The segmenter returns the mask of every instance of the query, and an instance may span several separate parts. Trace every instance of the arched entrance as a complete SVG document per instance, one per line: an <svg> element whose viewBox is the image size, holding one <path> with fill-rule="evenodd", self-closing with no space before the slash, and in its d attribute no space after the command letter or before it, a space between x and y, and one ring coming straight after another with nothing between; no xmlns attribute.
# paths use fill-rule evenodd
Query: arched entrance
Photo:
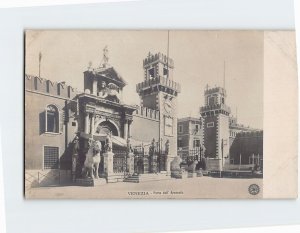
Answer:
<svg viewBox="0 0 300 233"><path fill-rule="evenodd" d="M119 130L115 123L112 123L112 122L108 120L104 120L99 123L95 129L95 130L94 134L99 135L106 135L111 132L112 132L112 135L117 136L121 135L120 134Z"/></svg>
<svg viewBox="0 0 300 233"><path fill-rule="evenodd" d="M102 151L104 151L105 140L107 135L111 132L113 136L117 136L118 137L120 136L120 132L118 127L116 123L112 121L103 119L100 120L95 123L95 129L93 133L94 136L98 137L102 145ZM120 173L121 172L123 174L126 168L125 164L126 162L126 156L127 150L121 147L119 147L115 144L113 139L113 151L114 155L113 160L113 168L114 172ZM101 153L101 161L99 165L99 172L100 176L104 177L105 175L105 171L103 153Z"/></svg>

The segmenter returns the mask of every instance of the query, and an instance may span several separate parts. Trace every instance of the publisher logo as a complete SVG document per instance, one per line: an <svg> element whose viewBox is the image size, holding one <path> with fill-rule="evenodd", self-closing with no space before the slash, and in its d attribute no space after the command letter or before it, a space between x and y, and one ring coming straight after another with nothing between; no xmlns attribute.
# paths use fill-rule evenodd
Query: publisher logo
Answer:
<svg viewBox="0 0 300 233"><path fill-rule="evenodd" d="M251 184L248 188L249 193L252 195L257 195L260 191L260 187L256 184Z"/></svg>

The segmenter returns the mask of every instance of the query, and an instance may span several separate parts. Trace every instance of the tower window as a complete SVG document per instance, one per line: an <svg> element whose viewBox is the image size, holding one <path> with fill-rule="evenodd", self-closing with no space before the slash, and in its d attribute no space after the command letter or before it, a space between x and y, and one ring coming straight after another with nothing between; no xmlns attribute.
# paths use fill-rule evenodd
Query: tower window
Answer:
<svg viewBox="0 0 300 233"><path fill-rule="evenodd" d="M198 132L200 128L198 123L197 125L196 123L195 128L196 132Z"/></svg>
<svg viewBox="0 0 300 233"><path fill-rule="evenodd" d="M178 147L183 147L183 143L182 139L178 139Z"/></svg>
<svg viewBox="0 0 300 233"><path fill-rule="evenodd" d="M181 125L179 125L179 133L182 133L183 131L183 126Z"/></svg>
<svg viewBox="0 0 300 233"><path fill-rule="evenodd" d="M207 128L215 127L214 126L214 122L211 122L207 123Z"/></svg>
<svg viewBox="0 0 300 233"><path fill-rule="evenodd" d="M224 104L224 98L223 97L221 98L222 104Z"/></svg>
<svg viewBox="0 0 300 233"><path fill-rule="evenodd" d="M198 140L194 140L193 143L193 147L195 148L196 147L200 147L200 140L196 139Z"/></svg>
<svg viewBox="0 0 300 233"><path fill-rule="evenodd" d="M57 107L53 105L48 105L46 109L46 132L58 133L59 131L59 113Z"/></svg>
<svg viewBox="0 0 300 233"><path fill-rule="evenodd" d="M209 97L208 98L208 105L215 105L215 97L211 96Z"/></svg>
<svg viewBox="0 0 300 233"><path fill-rule="evenodd" d="M168 69L167 68L163 68L163 76L167 77L168 75Z"/></svg>
<svg viewBox="0 0 300 233"><path fill-rule="evenodd" d="M155 74L154 76L154 68L152 68L148 70L148 74L149 78L154 78Z"/></svg>

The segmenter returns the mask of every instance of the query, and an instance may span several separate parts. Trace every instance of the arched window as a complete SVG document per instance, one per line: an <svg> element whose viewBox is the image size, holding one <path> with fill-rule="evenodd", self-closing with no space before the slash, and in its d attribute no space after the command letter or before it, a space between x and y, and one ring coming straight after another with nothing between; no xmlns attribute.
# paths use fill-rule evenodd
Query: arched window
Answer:
<svg viewBox="0 0 300 233"><path fill-rule="evenodd" d="M46 109L46 132L59 133L59 113L57 107L53 105L48 105Z"/></svg>

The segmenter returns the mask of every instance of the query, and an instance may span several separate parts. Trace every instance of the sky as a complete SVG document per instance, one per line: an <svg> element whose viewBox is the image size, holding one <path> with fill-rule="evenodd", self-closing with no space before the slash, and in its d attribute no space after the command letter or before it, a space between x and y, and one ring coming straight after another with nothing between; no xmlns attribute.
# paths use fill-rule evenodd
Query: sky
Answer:
<svg viewBox="0 0 300 233"><path fill-rule="evenodd" d="M256 128L263 129L263 63L264 35L263 31L199 31L195 30L187 31L171 31L169 33L169 55L174 61L174 80L181 84L181 92L178 96L178 118L190 116L199 117L199 108L204 104L204 91L207 84L211 87L224 85L224 76L227 93L226 104L231 107L232 115L238 116L238 122ZM75 31L69 30L26 31L25 72L32 75L39 75L39 53L42 52L41 69L41 77L55 81L63 81L83 92L83 73L92 61L92 67L96 68L102 63L103 49L107 45L109 52L109 62L128 83L123 92L123 101L128 104L139 104L140 100L135 88L136 84L144 80L144 73L142 63L149 53L155 54L159 52L167 54L168 42L168 34L166 30L154 31L136 30L138 31L80 30Z"/></svg>

